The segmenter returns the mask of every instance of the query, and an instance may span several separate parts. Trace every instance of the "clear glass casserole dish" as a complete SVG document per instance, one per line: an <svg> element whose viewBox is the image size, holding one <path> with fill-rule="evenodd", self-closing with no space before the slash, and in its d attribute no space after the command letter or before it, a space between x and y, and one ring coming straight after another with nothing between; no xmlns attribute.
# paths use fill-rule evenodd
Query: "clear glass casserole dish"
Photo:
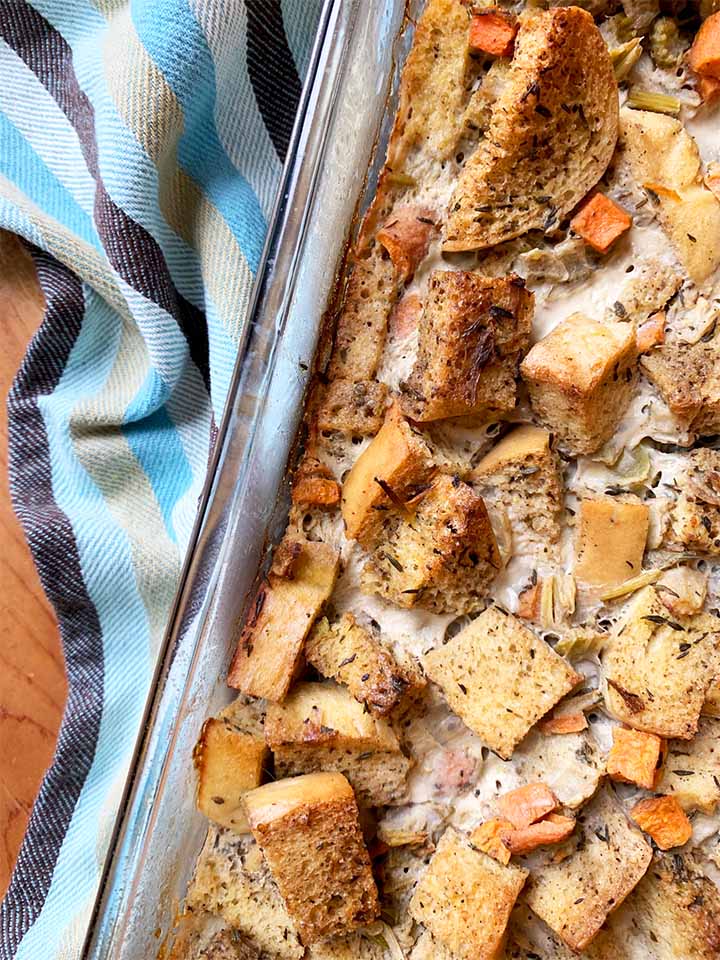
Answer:
<svg viewBox="0 0 720 960"><path fill-rule="evenodd" d="M237 360L236 369L189 552L127 784L83 957L138 960L158 955L174 923L207 828L207 821L196 810L192 749L204 720L233 698L224 680L247 597L270 547L283 531L288 502L286 472L302 415L304 397L325 312L333 299L337 276L356 215L373 194L378 166L382 163L393 115L400 69L411 41L412 14L418 3L401 0L326 0L282 181Z"/></svg>

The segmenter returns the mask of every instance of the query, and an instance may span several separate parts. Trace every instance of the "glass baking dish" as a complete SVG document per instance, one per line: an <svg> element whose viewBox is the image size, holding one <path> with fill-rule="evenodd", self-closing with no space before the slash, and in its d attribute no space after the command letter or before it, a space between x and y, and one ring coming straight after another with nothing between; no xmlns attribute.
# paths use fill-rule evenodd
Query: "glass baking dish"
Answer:
<svg viewBox="0 0 720 960"><path fill-rule="evenodd" d="M208 823L196 810L192 749L204 719L233 699L224 680L248 594L271 546L283 532L288 503L286 475L303 409L303 400L323 319L336 289L336 280L352 229L373 191L391 127L400 68L410 47L413 16L421 0L325 0L283 178L238 355L235 373L196 527L134 758L83 955L94 960L146 960L159 954L177 917Z"/></svg>

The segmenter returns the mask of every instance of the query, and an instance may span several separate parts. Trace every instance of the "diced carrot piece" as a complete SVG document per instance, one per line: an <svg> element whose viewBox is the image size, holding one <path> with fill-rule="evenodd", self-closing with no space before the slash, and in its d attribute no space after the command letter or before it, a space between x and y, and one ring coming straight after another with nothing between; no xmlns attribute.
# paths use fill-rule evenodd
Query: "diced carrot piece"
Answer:
<svg viewBox="0 0 720 960"><path fill-rule="evenodd" d="M504 864L508 863L511 855L509 850L502 840L502 834L513 830L513 826L509 821L498 818L493 818L481 824L473 830L470 836L470 842L478 849Z"/></svg>
<svg viewBox="0 0 720 960"><path fill-rule="evenodd" d="M518 604L517 617L532 621L538 621L540 614L542 590L542 581L538 580L535 584L529 587L520 594L518 598Z"/></svg>
<svg viewBox="0 0 720 960"><path fill-rule="evenodd" d="M539 723L539 728L543 734L568 734L582 731L588 728L588 724L587 719L584 713L580 712L565 715L553 716Z"/></svg>
<svg viewBox="0 0 720 960"><path fill-rule="evenodd" d="M636 342L638 353L642 353L646 352L655 346L664 343L665 339L665 315L663 311L659 311L654 314L646 321L640 325L636 333Z"/></svg>
<svg viewBox="0 0 720 960"><path fill-rule="evenodd" d="M703 102L708 105L717 101L720 96L720 79L715 77L698 75L696 84L696 88Z"/></svg>
<svg viewBox="0 0 720 960"><path fill-rule="evenodd" d="M615 727L613 731L613 745L607 758L607 774L612 780L629 783L633 783L646 789L652 789L661 760L663 741L657 735L627 728Z"/></svg>
<svg viewBox="0 0 720 960"><path fill-rule="evenodd" d="M474 51L482 52L501 57L512 57L514 50L514 42L518 29L517 20L499 9L490 9L473 15L470 22L469 41L469 47Z"/></svg>
<svg viewBox="0 0 720 960"><path fill-rule="evenodd" d="M414 274L417 267L427 254L431 237L438 229L433 212L425 208L416 206L398 207L389 219L380 229L377 234L377 240L387 251L403 282L409 280Z"/></svg>
<svg viewBox="0 0 720 960"><path fill-rule="evenodd" d="M614 242L632 226L632 218L628 213L603 194L595 193L584 204L572 220L570 225L572 230L594 249L603 254L607 253Z"/></svg>
<svg viewBox="0 0 720 960"><path fill-rule="evenodd" d="M404 339L417 329L419 320L423 307L422 301L418 295L408 293L396 305L389 318L389 330L391 337L398 339Z"/></svg>
<svg viewBox="0 0 720 960"><path fill-rule="evenodd" d="M566 839L574 831L576 819L552 813L545 818L524 828L516 829L501 833L503 842L509 849L510 853L520 855L527 854L541 846L557 843Z"/></svg>
<svg viewBox="0 0 720 960"><path fill-rule="evenodd" d="M292 502L296 503L320 506L336 506L340 501L340 488L336 481L318 477L303 477L292 488Z"/></svg>
<svg viewBox="0 0 720 960"><path fill-rule="evenodd" d="M689 820L676 798L671 796L662 796L642 800L637 803L630 812L631 817L645 832L649 834L659 848L663 850L684 845L690 838L692 834L692 827Z"/></svg>
<svg viewBox="0 0 720 960"><path fill-rule="evenodd" d="M553 792L545 783L538 782L525 785L499 797L497 801L497 806L502 816L509 820L514 827L522 828L534 823L557 808L558 802Z"/></svg>
<svg viewBox="0 0 720 960"><path fill-rule="evenodd" d="M720 12L716 12L707 18L702 24L696 35L688 56L688 61L691 68L697 74L720 78Z"/></svg>

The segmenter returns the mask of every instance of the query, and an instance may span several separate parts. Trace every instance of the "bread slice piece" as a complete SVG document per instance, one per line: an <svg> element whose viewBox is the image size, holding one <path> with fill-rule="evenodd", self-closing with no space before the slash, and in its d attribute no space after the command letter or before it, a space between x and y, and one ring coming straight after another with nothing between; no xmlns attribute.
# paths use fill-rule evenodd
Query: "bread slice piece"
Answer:
<svg viewBox="0 0 720 960"><path fill-rule="evenodd" d="M532 875L526 894L527 903L572 950L582 951L595 936L611 911L617 908L645 874L652 857L652 850L639 831L632 827L610 790L604 789L587 805L570 842L574 852L558 863L548 863Z"/></svg>
<svg viewBox="0 0 720 960"><path fill-rule="evenodd" d="M406 510L389 515L382 536L361 572L361 587L367 592L375 593L402 607L409 608L417 606L437 612L470 612L480 608L491 582L501 567L499 551L484 501L459 479L442 474L436 477L428 489Z"/></svg>
<svg viewBox="0 0 720 960"><path fill-rule="evenodd" d="M602 177L615 149L618 127L618 98L617 85L607 47L590 14L576 7L550 9L523 20L506 83L492 109L488 132L464 167L451 200L444 245L446 251L487 248L532 230L553 228Z"/></svg>
<svg viewBox="0 0 720 960"><path fill-rule="evenodd" d="M373 545L376 541L388 511L398 502L410 501L416 493L428 485L436 471L430 447L421 435L403 416L398 404L393 404L387 412L381 429L356 461L345 480L342 490L342 511L347 539L356 539L365 546Z"/></svg>
<svg viewBox="0 0 720 960"><path fill-rule="evenodd" d="M426 927L433 937L459 960L495 960L502 945L511 911L528 875L526 870L514 865L502 865L484 853L473 848L467 840L451 827L443 835L426 871L418 883L409 907L411 916Z"/></svg>
<svg viewBox="0 0 720 960"><path fill-rule="evenodd" d="M515 748L534 724L582 679L549 645L539 638L514 617L490 606L451 640L426 655L423 662L427 676L440 686L452 710L502 758L509 759Z"/></svg>
<svg viewBox="0 0 720 960"><path fill-rule="evenodd" d="M304 776L274 781L245 794L245 808L253 834L262 850L289 913L292 917L304 944L347 934L375 919L379 912L378 894L372 874L370 860L360 829L357 807L352 789L345 777L338 773L312 773Z"/></svg>
<svg viewBox="0 0 720 960"><path fill-rule="evenodd" d="M386 385L374 380L354 380L338 379L319 387L320 397L315 410L315 425L321 434L335 432L348 436L374 436L383 424L387 394Z"/></svg>
<svg viewBox="0 0 720 960"><path fill-rule="evenodd" d="M351 613L346 613L340 620L331 624L324 618L318 622L306 642L305 655L308 662L324 676L346 686L353 697L368 708L375 717L390 716L399 706L407 694L412 695L424 687L425 682L420 672L399 664L388 647L379 639L359 624Z"/></svg>
<svg viewBox="0 0 720 960"><path fill-rule="evenodd" d="M520 277L488 278L460 271L434 271L430 276L425 307L420 323L420 338L418 356L411 375L403 387L402 406L407 415L418 422L470 415L488 415L508 412L515 408L519 362L528 349L534 297Z"/></svg>
<svg viewBox="0 0 720 960"><path fill-rule="evenodd" d="M228 684L251 696L276 701L283 699L298 668L305 638L333 589L339 569L339 554L335 549L321 542L287 539L277 548L271 570L252 601L228 676Z"/></svg>
<svg viewBox="0 0 720 960"><path fill-rule="evenodd" d="M559 543L563 502L563 485L559 459L553 448L551 434L545 429L528 424L515 428L495 445L477 465L471 475L471 483L489 504L499 503L507 511L514 533L521 530L533 544L546 547Z"/></svg>
<svg viewBox="0 0 720 960"><path fill-rule="evenodd" d="M658 793L674 796L686 812L698 809L709 815L714 812L720 799L720 721L707 717L700 717L697 732L691 741L673 740L669 742L661 777L656 789Z"/></svg>
<svg viewBox="0 0 720 960"><path fill-rule="evenodd" d="M672 507L668 538L692 552L720 555L720 451L701 448L689 453L677 481L680 491Z"/></svg>
<svg viewBox="0 0 720 960"><path fill-rule="evenodd" d="M606 644L603 653L606 704L612 715L634 728L670 738L692 739L697 730L699 715L712 680L720 674L720 619L709 614L690 616L671 615L651 585L638 592L628 608L625 617Z"/></svg>
<svg viewBox="0 0 720 960"><path fill-rule="evenodd" d="M649 190L661 223L676 250L678 257L692 279L697 283L704 281L720 266L720 202L703 183L700 156L697 146L680 121L667 115L624 107L620 114L621 145L637 185Z"/></svg>
<svg viewBox="0 0 720 960"><path fill-rule="evenodd" d="M581 499L579 506L579 518L576 539L576 557L574 574L577 581L597 590L609 589L640 574L649 530L649 508L643 503L621 501L609 497Z"/></svg>
<svg viewBox="0 0 720 960"><path fill-rule="evenodd" d="M702 339L695 343L686 343L669 340L641 357L640 364L643 371L656 387L674 415L685 428L701 435L713 435L720 432L720 334L716 334L707 340Z"/></svg>
<svg viewBox="0 0 720 960"><path fill-rule="evenodd" d="M276 773L283 777L322 770L341 772L348 778L359 801L366 805L384 805L402 800L410 762L401 751L397 736L387 721L373 716L343 687L330 681L322 683L301 682L296 685L283 703L269 705L265 726L265 735L274 755Z"/></svg>
<svg viewBox="0 0 720 960"><path fill-rule="evenodd" d="M533 347L521 364L521 373L527 385L533 410L542 423L559 438L566 449L576 455L590 453L598 449L612 435L627 407L634 391L637 353L633 324L625 323L603 324L578 312L563 321Z"/></svg>
<svg viewBox="0 0 720 960"><path fill-rule="evenodd" d="M256 705L246 704L239 699L217 715L205 721L193 753L193 758L198 778L197 806L200 811L211 820L238 833L248 832L249 828L241 804L242 793L260 785L268 754L264 733L262 714Z"/></svg>
<svg viewBox="0 0 720 960"><path fill-rule="evenodd" d="M297 929L286 908L259 847L251 836L241 836L219 827L211 826L195 869L194 880L189 889L185 908L196 914L204 912L221 918L261 952L283 960L300 960L304 955L304 948L300 941Z"/></svg>

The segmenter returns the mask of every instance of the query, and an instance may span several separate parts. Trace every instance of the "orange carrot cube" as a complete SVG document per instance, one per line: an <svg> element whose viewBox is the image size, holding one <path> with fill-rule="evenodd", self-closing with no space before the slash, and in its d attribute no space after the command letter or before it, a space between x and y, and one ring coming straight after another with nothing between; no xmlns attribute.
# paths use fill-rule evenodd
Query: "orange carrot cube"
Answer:
<svg viewBox="0 0 720 960"><path fill-rule="evenodd" d="M396 208L390 218L380 229L377 234L377 240L386 250L402 281L405 282L413 276L419 264L427 254L431 238L438 228L432 211L423 207L409 205Z"/></svg>
<svg viewBox="0 0 720 960"><path fill-rule="evenodd" d="M688 61L691 68L697 74L720 78L720 12L715 12L704 21L696 35L688 56Z"/></svg>
<svg viewBox="0 0 720 960"><path fill-rule="evenodd" d="M654 314L646 321L639 326L636 335L636 341L638 353L643 353L648 351L654 346L664 343L665 339L665 314L661 310Z"/></svg>
<svg viewBox="0 0 720 960"><path fill-rule="evenodd" d="M663 796L641 800L629 812L632 818L654 841L661 850L665 850L684 845L690 838L692 834L692 827L689 820L676 798L671 796Z"/></svg>
<svg viewBox="0 0 720 960"><path fill-rule="evenodd" d="M595 193L582 206L571 222L571 229L596 251L603 254L607 253L614 242L632 226L632 218L628 213L603 194Z"/></svg>
<svg viewBox="0 0 720 960"><path fill-rule="evenodd" d="M511 822L515 828L522 828L534 823L557 808L558 802L553 792L545 783L538 782L525 785L499 797L497 801L497 806L502 816Z"/></svg>
<svg viewBox="0 0 720 960"><path fill-rule="evenodd" d="M658 735L616 726L613 730L613 745L608 756L607 765L607 774L612 780L629 783L633 783L646 789L652 789L660 763L663 741Z"/></svg>
<svg viewBox="0 0 720 960"><path fill-rule="evenodd" d="M469 43L471 50L481 52L500 57L512 57L514 50L514 42L518 29L518 25L515 19L500 9L490 9L473 15L470 22Z"/></svg>
<svg viewBox="0 0 720 960"><path fill-rule="evenodd" d="M539 620L541 607L542 585L542 581L538 580L535 584L524 590L518 597L518 605L517 616L522 619L533 621Z"/></svg>
<svg viewBox="0 0 720 960"><path fill-rule="evenodd" d="M545 818L524 828L501 832L502 841L511 854L523 855L531 852L541 846L558 843L566 839L573 832L576 819L552 813Z"/></svg>
<svg viewBox="0 0 720 960"><path fill-rule="evenodd" d="M493 818L475 827L470 836L470 842L478 849L504 864L509 862L511 855L510 851L502 839L502 835L512 831L513 827L509 821L498 818Z"/></svg>
<svg viewBox="0 0 720 960"><path fill-rule="evenodd" d="M720 78L704 75L698 75L696 84L696 88L704 104L711 104L717 101L720 96Z"/></svg>

